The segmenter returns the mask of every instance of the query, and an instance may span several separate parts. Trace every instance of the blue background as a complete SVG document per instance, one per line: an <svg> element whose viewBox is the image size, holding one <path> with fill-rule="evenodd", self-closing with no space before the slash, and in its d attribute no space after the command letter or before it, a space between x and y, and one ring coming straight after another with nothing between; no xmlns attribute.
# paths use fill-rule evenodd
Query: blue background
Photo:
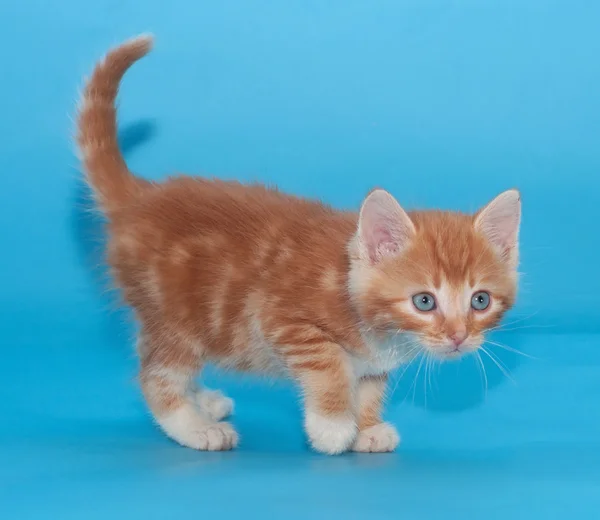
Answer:
<svg viewBox="0 0 600 520"><path fill-rule="evenodd" d="M6 1L0 5L0 189L0 518L187 518L218 514L226 518L513 518L597 518L600 505L600 326L599 295L600 150L600 3L588 1L495 0L265 1L117 0ZM398 381L387 412L405 438L397 454L324 457L306 450L295 394L289 386L209 373L207 382L226 389L237 401L236 424L244 441L233 453L200 453L175 446L153 427L135 383L136 364L127 312L116 308L100 264L102 229L81 183L72 140L74 108L82 78L109 47L145 30L157 34L156 50L131 70L123 84L120 115L122 145L131 168L154 180L174 171L277 183L283 190L321 198L340 207L354 207L375 184L391 190L405 206L475 210L500 191L515 186L523 191L522 296L496 341L529 354L532 359L492 346L513 382L486 357L487 391L473 358L443 366L430 379L412 367Z"/></svg>

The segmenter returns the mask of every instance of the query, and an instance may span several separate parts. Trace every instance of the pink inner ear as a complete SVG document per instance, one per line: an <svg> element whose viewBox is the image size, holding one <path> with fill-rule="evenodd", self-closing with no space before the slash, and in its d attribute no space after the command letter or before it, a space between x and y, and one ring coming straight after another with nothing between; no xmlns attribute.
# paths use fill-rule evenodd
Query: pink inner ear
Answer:
<svg viewBox="0 0 600 520"><path fill-rule="evenodd" d="M368 248L375 254L370 254L371 260L376 261L383 256L392 255L398 252L399 248L398 242L394 240L390 231L390 230L382 226L373 229L371 248Z"/></svg>
<svg viewBox="0 0 600 520"><path fill-rule="evenodd" d="M390 230L383 226L378 226L373 229L372 235L372 239L375 244L380 244L384 243L393 242Z"/></svg>
<svg viewBox="0 0 600 520"><path fill-rule="evenodd" d="M414 227L409 217L390 194L382 190L377 190L367 197L361 209L359 228L360 240L364 246L371 262L376 263L384 257L397 254L414 231Z"/></svg>
<svg viewBox="0 0 600 520"><path fill-rule="evenodd" d="M520 221L520 198L519 193L515 190L510 190L498 196L483 209L477 218L475 224L477 229L483 233L487 238L499 251L505 258L509 259L518 245L518 237Z"/></svg>

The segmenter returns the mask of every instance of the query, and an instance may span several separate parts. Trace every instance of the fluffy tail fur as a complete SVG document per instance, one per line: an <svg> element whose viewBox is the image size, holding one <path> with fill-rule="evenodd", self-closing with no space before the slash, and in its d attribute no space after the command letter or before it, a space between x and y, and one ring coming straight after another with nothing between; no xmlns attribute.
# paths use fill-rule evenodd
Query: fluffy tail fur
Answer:
<svg viewBox="0 0 600 520"><path fill-rule="evenodd" d="M100 208L108 214L125 205L149 184L145 181L137 178L129 171L119 147L117 134L116 108L115 103L121 79L132 64L147 54L152 48L153 38L149 36L140 36L125 43L109 52L102 61L98 63L84 90L79 111L77 141L81 154L87 181L93 190Z"/></svg>

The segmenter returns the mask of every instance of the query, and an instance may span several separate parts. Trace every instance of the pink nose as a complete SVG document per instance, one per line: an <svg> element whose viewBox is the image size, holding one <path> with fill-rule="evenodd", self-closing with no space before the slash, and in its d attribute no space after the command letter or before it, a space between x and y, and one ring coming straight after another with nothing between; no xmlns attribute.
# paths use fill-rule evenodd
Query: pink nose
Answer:
<svg viewBox="0 0 600 520"><path fill-rule="evenodd" d="M449 335L449 338L456 347L460 346L465 340L467 337L467 331L463 329L456 331Z"/></svg>

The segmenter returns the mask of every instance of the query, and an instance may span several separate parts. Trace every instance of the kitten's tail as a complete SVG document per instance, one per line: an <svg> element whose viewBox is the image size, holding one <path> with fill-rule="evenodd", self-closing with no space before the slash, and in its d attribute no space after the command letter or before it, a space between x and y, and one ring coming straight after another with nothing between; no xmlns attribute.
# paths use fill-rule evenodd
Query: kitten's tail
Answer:
<svg viewBox="0 0 600 520"><path fill-rule="evenodd" d="M151 184L134 176L128 169L118 144L116 112L115 103L121 79L132 64L143 57L152 49L153 37L145 35L128 41L108 52L104 59L98 63L84 89L78 114L77 133L77 142L81 155L87 182L93 190L100 208L107 214L124 205Z"/></svg>

